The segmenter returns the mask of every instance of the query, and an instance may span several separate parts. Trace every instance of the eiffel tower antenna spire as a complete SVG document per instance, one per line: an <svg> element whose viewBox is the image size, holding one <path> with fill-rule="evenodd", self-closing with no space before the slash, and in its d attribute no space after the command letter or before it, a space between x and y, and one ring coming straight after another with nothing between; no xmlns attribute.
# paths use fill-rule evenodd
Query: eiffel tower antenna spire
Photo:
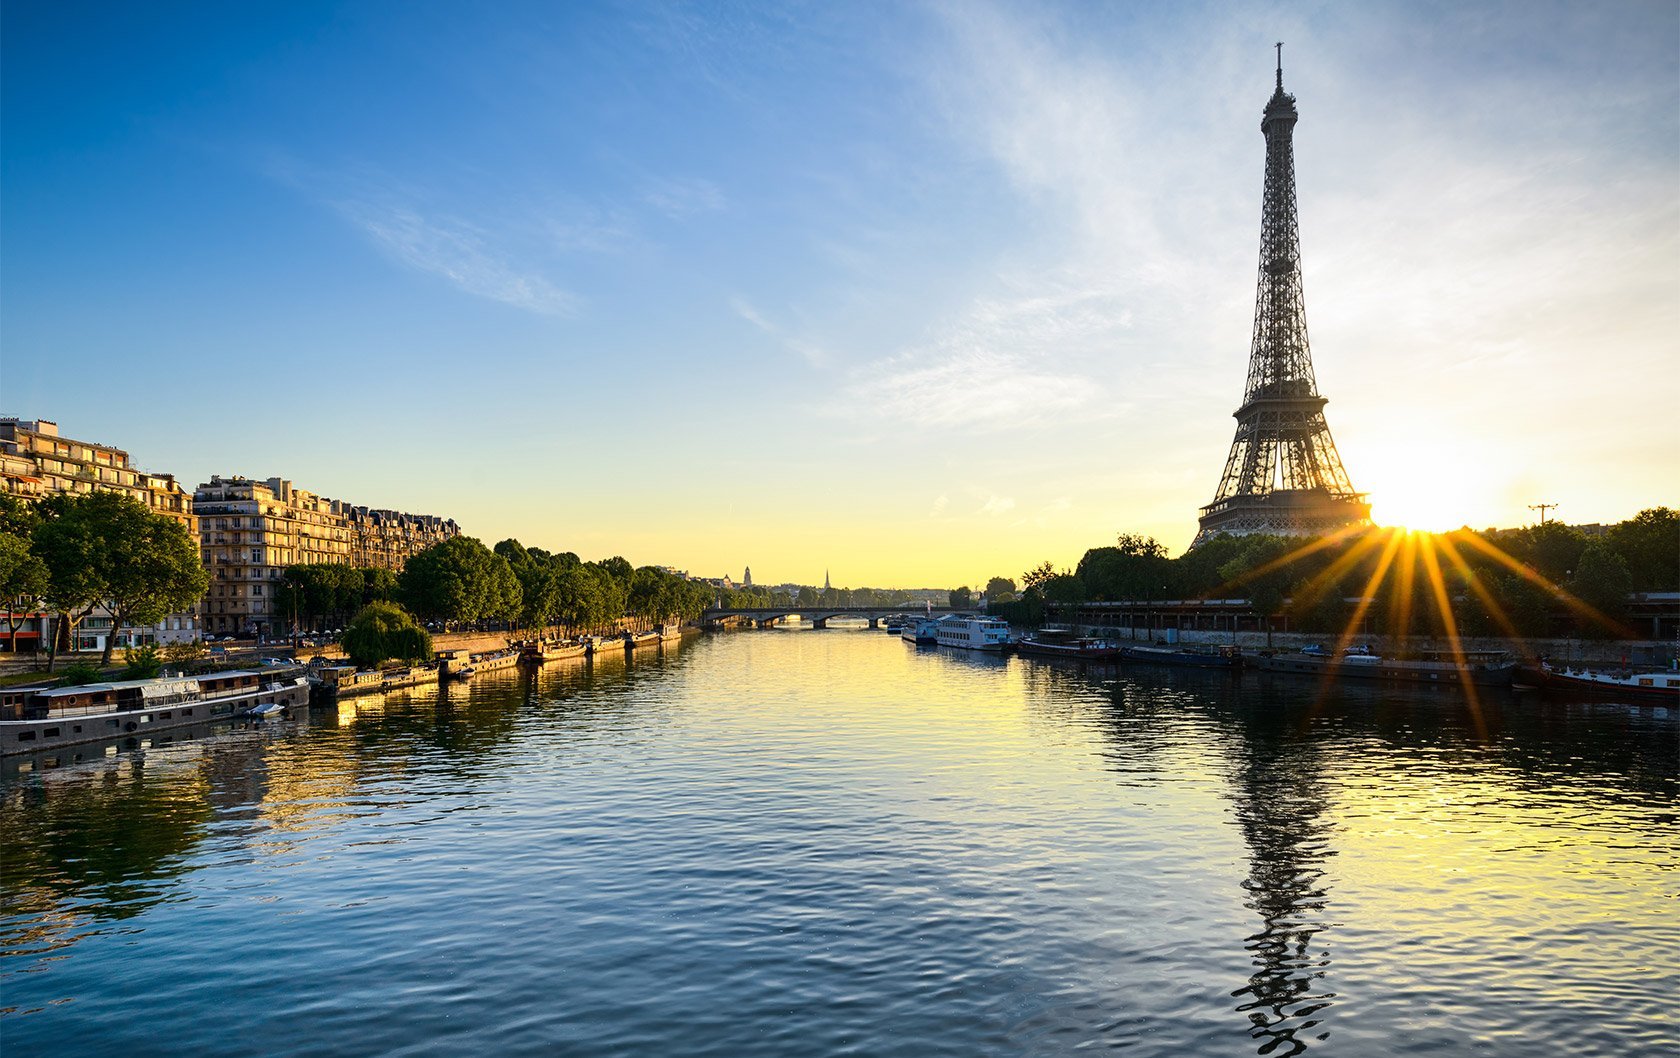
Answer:
<svg viewBox="0 0 1680 1058"><path fill-rule="evenodd" d="M1305 320L1292 140L1298 117L1294 98L1281 85L1281 42L1277 43L1276 91L1265 106L1261 127L1266 146L1259 273L1249 369L1243 404L1236 413L1237 429L1214 500L1202 509L1197 544L1219 534L1321 535L1347 525L1369 523L1369 503L1351 486L1322 412L1327 401L1317 391Z"/></svg>

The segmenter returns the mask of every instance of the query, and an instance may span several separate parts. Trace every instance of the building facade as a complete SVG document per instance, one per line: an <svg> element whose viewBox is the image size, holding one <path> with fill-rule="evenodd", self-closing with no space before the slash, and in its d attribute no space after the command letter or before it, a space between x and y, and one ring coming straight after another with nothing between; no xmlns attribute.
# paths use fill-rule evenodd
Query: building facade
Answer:
<svg viewBox="0 0 1680 1058"><path fill-rule="evenodd" d="M108 445L62 437L54 421L0 417L0 490L29 503L57 494L83 494L99 491L120 492L139 500L155 513L181 523L195 539L199 534L192 497L172 475L136 469L127 451ZM97 611L79 624L73 649L103 649L110 636L122 647L197 640L202 632L196 612L169 615L155 626L113 628L110 612ZM31 613L13 643L6 623L0 618L0 650L23 651L46 649L52 621L48 614Z"/></svg>
<svg viewBox="0 0 1680 1058"><path fill-rule="evenodd" d="M340 564L400 571L410 556L461 532L453 520L356 506L315 494L279 477L258 480L217 475L196 490L193 503L199 518L201 552L212 582L203 608L205 631L218 635L279 635L291 627L294 615L276 612L276 589L289 566L308 564Z"/></svg>

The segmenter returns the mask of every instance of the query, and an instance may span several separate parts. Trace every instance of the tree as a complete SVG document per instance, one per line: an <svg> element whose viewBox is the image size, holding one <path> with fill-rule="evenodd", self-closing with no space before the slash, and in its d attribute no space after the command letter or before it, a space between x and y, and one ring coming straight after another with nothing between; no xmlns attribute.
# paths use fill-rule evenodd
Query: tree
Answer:
<svg viewBox="0 0 1680 1058"><path fill-rule="evenodd" d="M634 570L630 563L621 556L615 556L601 561L595 565L606 573L628 590Z"/></svg>
<svg viewBox="0 0 1680 1058"><path fill-rule="evenodd" d="M82 515L84 501L92 496L52 496L41 502L46 516L33 535L33 549L47 569L48 582L41 600L60 617L49 645L48 672L54 669L61 639L73 647L75 629L97 606L105 591L103 560L104 542L89 518Z"/></svg>
<svg viewBox="0 0 1680 1058"><path fill-rule="evenodd" d="M429 660L432 656L431 636L416 624L412 616L400 606L390 602L379 601L366 605L352 618L343 636L343 647L353 663L362 668L374 668L389 660L416 662Z"/></svg>
<svg viewBox="0 0 1680 1058"><path fill-rule="evenodd" d="M63 617L62 624L73 642L74 628L102 602L108 602L113 618L113 634L107 637L101 664L109 664L117 629L134 622L152 624L171 611L186 609L204 595L209 583L198 554L198 546L181 524L153 513L137 500L117 492L51 496L40 504L43 520L34 533L34 549L48 570L48 586L42 597ZM57 636L48 669L56 659Z"/></svg>
<svg viewBox="0 0 1680 1058"><path fill-rule="evenodd" d="M377 601L394 601L400 591L396 572L383 568L361 568L360 572L362 579L361 597L358 606Z"/></svg>
<svg viewBox="0 0 1680 1058"><path fill-rule="evenodd" d="M110 664L116 630L130 624L153 625L169 613L187 610L205 596L210 581L199 555L199 546L181 523L149 512L140 502L123 497L130 508L113 530L120 533L124 543L111 554L106 598L113 617L113 634L107 637L100 664Z"/></svg>
<svg viewBox="0 0 1680 1058"><path fill-rule="evenodd" d="M161 670L163 661L159 648L154 644L146 644L139 647L125 650L124 660L125 664L123 678L130 680L150 679L156 677Z"/></svg>
<svg viewBox="0 0 1680 1058"><path fill-rule="evenodd" d="M517 622L521 613L523 598L521 584L507 560L501 556L493 555L489 571L488 593L482 616L494 618L513 624Z"/></svg>
<svg viewBox="0 0 1680 1058"><path fill-rule="evenodd" d="M517 618L522 602L520 585L506 558L491 551L475 538L457 536L430 547L410 558L398 580L401 597L410 609L424 618L445 621L476 621L494 617Z"/></svg>
<svg viewBox="0 0 1680 1058"><path fill-rule="evenodd" d="M1117 535L1116 550L1122 554L1145 558L1165 559L1167 555L1166 548L1153 538L1139 534L1121 533Z"/></svg>
<svg viewBox="0 0 1680 1058"><path fill-rule="evenodd" d="M1083 582L1071 572L1065 570L1044 583L1041 589L1046 601L1063 606L1073 606L1085 601L1085 588Z"/></svg>
<svg viewBox="0 0 1680 1058"><path fill-rule="evenodd" d="M1607 543L1624 561L1629 571L1634 591L1680 591L1680 514L1665 506L1642 511L1632 519L1620 523L1609 530Z"/></svg>
<svg viewBox="0 0 1680 1058"><path fill-rule="evenodd" d="M949 606L954 609L966 609L973 606L973 597L970 588L966 586L962 586L949 590Z"/></svg>
<svg viewBox="0 0 1680 1058"><path fill-rule="evenodd" d="M25 540L29 539L41 519L40 514L34 506L25 503L13 494L0 492L0 532L9 533Z"/></svg>
<svg viewBox="0 0 1680 1058"><path fill-rule="evenodd" d="M1581 623L1586 634L1597 636L1613 636L1621 632L1627 606L1627 600L1633 581L1626 562L1606 543L1594 541L1583 549L1570 585L1571 592L1579 599L1596 609L1612 625L1607 628L1604 622L1584 618Z"/></svg>
<svg viewBox="0 0 1680 1058"><path fill-rule="evenodd" d="M1579 559L1587 544L1587 538L1576 529L1558 522L1552 522L1520 529L1499 541L1509 554L1532 567L1553 584L1562 584L1578 566Z"/></svg>
<svg viewBox="0 0 1680 1058"><path fill-rule="evenodd" d="M47 566L32 552L27 538L0 528L0 605L6 606L10 648L15 652L17 632L29 613L37 609L41 598L47 593L49 580Z"/></svg>
<svg viewBox="0 0 1680 1058"><path fill-rule="evenodd" d="M1012 579L994 576L988 580L982 595L989 602L1005 601L1016 595L1017 587Z"/></svg>
<svg viewBox="0 0 1680 1058"><path fill-rule="evenodd" d="M1290 576L1299 575L1287 560L1290 555L1300 550L1298 543L1281 537L1257 535L1245 538L1239 552L1219 570L1226 583L1242 591L1249 598L1250 607L1263 621L1267 634L1267 643L1271 645L1272 619L1283 609Z"/></svg>
<svg viewBox="0 0 1680 1058"><path fill-rule="evenodd" d="M1054 565L1051 561L1046 560L1038 566L1023 573L1022 578L1023 589L1040 588L1057 574Z"/></svg>

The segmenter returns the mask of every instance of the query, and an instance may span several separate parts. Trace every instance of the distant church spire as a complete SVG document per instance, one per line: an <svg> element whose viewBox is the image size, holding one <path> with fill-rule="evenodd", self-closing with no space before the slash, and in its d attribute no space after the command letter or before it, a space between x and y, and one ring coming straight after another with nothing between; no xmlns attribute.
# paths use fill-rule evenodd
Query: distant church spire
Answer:
<svg viewBox="0 0 1680 1058"><path fill-rule="evenodd" d="M829 571L825 568L825 576L824 591L830 591L831 587L829 575Z"/></svg>
<svg viewBox="0 0 1680 1058"><path fill-rule="evenodd" d="M744 568L743 581L743 587L752 588L752 576L750 566Z"/></svg>

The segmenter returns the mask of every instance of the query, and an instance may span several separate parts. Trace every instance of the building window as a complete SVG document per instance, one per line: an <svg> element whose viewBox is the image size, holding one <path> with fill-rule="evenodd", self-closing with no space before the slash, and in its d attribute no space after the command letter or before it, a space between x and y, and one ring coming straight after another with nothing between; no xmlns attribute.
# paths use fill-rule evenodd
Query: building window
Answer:
<svg viewBox="0 0 1680 1058"><path fill-rule="evenodd" d="M260 584L254 584L252 587L252 594L255 596L259 596L263 595L263 586Z"/></svg>

